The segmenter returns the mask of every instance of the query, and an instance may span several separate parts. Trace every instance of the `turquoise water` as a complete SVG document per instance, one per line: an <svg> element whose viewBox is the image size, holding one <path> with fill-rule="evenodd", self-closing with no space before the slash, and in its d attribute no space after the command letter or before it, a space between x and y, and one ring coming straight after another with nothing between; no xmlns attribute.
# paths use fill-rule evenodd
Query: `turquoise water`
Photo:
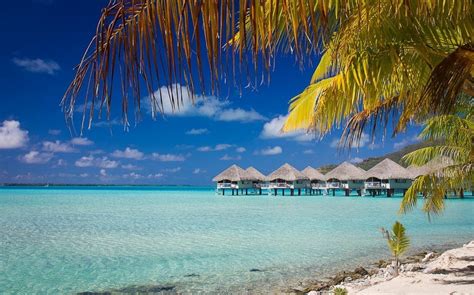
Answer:
<svg viewBox="0 0 474 295"><path fill-rule="evenodd" d="M145 286L152 285L175 286L174 291L188 293L258 292L293 284L302 279L321 276L342 268L351 267L387 256L386 245L379 231L380 226L388 227L399 218L406 226L414 248L438 245L458 245L474 238L474 199L448 200L445 214L430 223L422 213L415 211L405 216L397 216L400 198L342 197L313 196L291 197L247 196L215 196L213 189L181 188L124 188L30 188L0 189L0 293L70 293L124 288L132 285Z"/></svg>

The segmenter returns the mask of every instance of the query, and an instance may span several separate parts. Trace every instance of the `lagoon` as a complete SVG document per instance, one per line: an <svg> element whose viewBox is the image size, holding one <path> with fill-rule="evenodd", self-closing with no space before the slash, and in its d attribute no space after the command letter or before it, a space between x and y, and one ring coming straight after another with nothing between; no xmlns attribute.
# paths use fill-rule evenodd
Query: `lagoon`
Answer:
<svg viewBox="0 0 474 295"><path fill-rule="evenodd" d="M72 293L126 288L132 286L156 286L173 287L173 291L184 293L262 292L293 284L303 279L319 276L389 256L386 245L379 231L380 227L390 227L395 220L400 220L406 227L412 242L412 249L423 249L427 247L459 245L474 238L474 198L450 199L443 215L434 217L431 221L418 209L406 215L397 215L401 199L381 197L306 196L296 197L252 196L216 196L212 188L172 187L65 187L34 188L0 188L0 293Z"/></svg>

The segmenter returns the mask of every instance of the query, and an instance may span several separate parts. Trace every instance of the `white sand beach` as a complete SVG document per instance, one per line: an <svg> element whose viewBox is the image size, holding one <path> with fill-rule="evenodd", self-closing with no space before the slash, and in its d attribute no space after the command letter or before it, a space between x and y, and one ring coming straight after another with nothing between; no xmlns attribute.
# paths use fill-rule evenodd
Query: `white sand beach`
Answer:
<svg viewBox="0 0 474 295"><path fill-rule="evenodd" d="M434 258L432 253L427 254L425 258L419 263L411 263L402 265L400 274L396 278L391 275L392 271L390 266L380 269L379 272L367 278L357 280L343 283L335 287L345 288L349 294L474 294L474 240L462 247L453 249L446 251L438 257Z"/></svg>

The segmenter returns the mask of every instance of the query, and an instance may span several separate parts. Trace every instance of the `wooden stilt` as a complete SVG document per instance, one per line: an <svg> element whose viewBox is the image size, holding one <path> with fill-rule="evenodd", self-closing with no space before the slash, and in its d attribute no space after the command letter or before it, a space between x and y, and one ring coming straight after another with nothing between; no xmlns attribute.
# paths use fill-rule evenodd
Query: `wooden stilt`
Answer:
<svg viewBox="0 0 474 295"><path fill-rule="evenodd" d="M333 191L332 195L335 196L335 189L332 189L332 193Z"/></svg>
<svg viewBox="0 0 474 295"><path fill-rule="evenodd" d="M464 190L462 189L460 189L460 198L464 198Z"/></svg>
<svg viewBox="0 0 474 295"><path fill-rule="evenodd" d="M282 196L286 195L285 194L285 189L282 189Z"/></svg>
<svg viewBox="0 0 474 295"><path fill-rule="evenodd" d="M345 191L345 196L349 196L350 195L350 191L351 190L347 189Z"/></svg>
<svg viewBox="0 0 474 295"><path fill-rule="evenodd" d="M293 196L294 196L294 189L290 189L290 195Z"/></svg>
<svg viewBox="0 0 474 295"><path fill-rule="evenodd" d="M301 196L301 188L299 188L298 191L298 196Z"/></svg>

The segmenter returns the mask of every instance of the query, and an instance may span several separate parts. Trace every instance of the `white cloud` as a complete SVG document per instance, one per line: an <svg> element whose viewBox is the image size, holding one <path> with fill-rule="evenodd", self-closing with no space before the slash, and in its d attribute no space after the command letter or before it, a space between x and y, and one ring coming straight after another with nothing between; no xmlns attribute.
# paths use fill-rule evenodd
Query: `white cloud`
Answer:
<svg viewBox="0 0 474 295"><path fill-rule="evenodd" d="M93 145L91 144L95 143L87 138L81 137L76 137L71 140L71 142L73 145L86 146Z"/></svg>
<svg viewBox="0 0 474 295"><path fill-rule="evenodd" d="M310 141L316 138L311 134L307 133L303 130L299 131L289 132L282 132L282 128L288 116L289 115L281 115L274 118L268 122L264 124L263 129L260 135L261 138L266 139L282 138L286 138L298 141Z"/></svg>
<svg viewBox="0 0 474 295"><path fill-rule="evenodd" d="M103 158L97 159L97 165L98 167L103 168L112 169L118 167L119 163L119 162L112 160L111 160L106 157L101 157Z"/></svg>
<svg viewBox="0 0 474 295"><path fill-rule="evenodd" d="M87 173L81 173L79 176L83 178L85 178L89 176L89 174Z"/></svg>
<svg viewBox="0 0 474 295"><path fill-rule="evenodd" d="M176 173L180 171L181 171L182 168L180 167L174 167L176 168L171 168L165 169L162 171L172 173Z"/></svg>
<svg viewBox="0 0 474 295"><path fill-rule="evenodd" d="M209 130L205 128L194 129L194 128L189 130L184 134L189 135L200 135L209 133Z"/></svg>
<svg viewBox="0 0 474 295"><path fill-rule="evenodd" d="M155 174L150 174L146 177L149 179L156 179L160 178L164 176L165 175L161 173L157 173Z"/></svg>
<svg viewBox="0 0 474 295"><path fill-rule="evenodd" d="M122 169L133 170L142 170L142 168L138 166L131 164L125 164L127 165L122 165L121 167Z"/></svg>
<svg viewBox="0 0 474 295"><path fill-rule="evenodd" d="M96 167L110 169L117 168L119 164L119 162L112 160L111 160L106 157L98 158L94 158L94 156L83 156L75 162L75 166L78 167L82 168L95 166Z"/></svg>
<svg viewBox="0 0 474 295"><path fill-rule="evenodd" d="M166 154L152 153L152 157L155 161L156 160L163 162L176 162L185 161L185 157L183 155L175 154Z"/></svg>
<svg viewBox="0 0 474 295"><path fill-rule="evenodd" d="M185 86L182 86L178 84L172 84L174 100L176 101L176 92L180 92L182 100L179 101L179 105L172 106L170 100L170 96L166 87L162 87L153 94L157 101L156 104L152 104L150 97L146 97L143 103L144 109L151 113L157 114L161 112L170 116L201 116L210 118L219 121L229 121L248 122L261 120L265 120L266 118L254 110L246 110L239 108L231 108L229 102L221 100L214 96L191 95ZM162 104L160 100L160 90L161 91Z"/></svg>
<svg viewBox="0 0 474 295"><path fill-rule="evenodd" d="M416 135L408 138L405 138L403 139L399 142L394 143L394 148L396 149L400 149L406 146L420 141L421 139L417 136Z"/></svg>
<svg viewBox="0 0 474 295"><path fill-rule="evenodd" d="M54 167L58 167L67 166L67 162L63 159L58 159L58 160L54 166Z"/></svg>
<svg viewBox="0 0 474 295"><path fill-rule="evenodd" d="M44 141L42 144L44 152L45 151L55 153L69 153L76 152L76 150L68 143L62 142L58 140L57 140L53 142L51 141Z"/></svg>
<svg viewBox="0 0 474 295"><path fill-rule="evenodd" d="M107 175L107 171L105 169L101 169L100 171L100 175L103 177L106 177Z"/></svg>
<svg viewBox="0 0 474 295"><path fill-rule="evenodd" d="M91 155L95 155L104 154L105 152L103 150L99 149L91 151L88 153Z"/></svg>
<svg viewBox="0 0 474 295"><path fill-rule="evenodd" d="M379 144L373 143L369 143L367 146L368 149L372 150L380 148L382 146Z"/></svg>
<svg viewBox="0 0 474 295"><path fill-rule="evenodd" d="M355 164L360 163L364 161L365 160L359 157L356 157L352 158L348 161Z"/></svg>
<svg viewBox="0 0 474 295"><path fill-rule="evenodd" d="M220 158L220 160L229 161L237 161L242 159L243 158L239 155L235 157L232 157L227 154L224 155L224 156Z"/></svg>
<svg viewBox="0 0 474 295"><path fill-rule="evenodd" d="M280 146L276 146L274 147L270 147L254 152L256 153L254 154L267 156L272 155L277 155L282 153L283 151L281 147Z"/></svg>
<svg viewBox="0 0 474 295"><path fill-rule="evenodd" d="M10 149L19 148L25 146L29 140L28 135L28 131L22 130L20 127L20 122L13 120L5 120L0 127L0 149Z"/></svg>
<svg viewBox="0 0 474 295"><path fill-rule="evenodd" d="M54 155L51 153L44 153L36 151L30 151L30 152L20 157L20 160L25 163L30 164L43 164L48 162L52 159Z"/></svg>
<svg viewBox="0 0 474 295"><path fill-rule="evenodd" d="M244 153L246 150L246 148L242 147L238 147L237 149L236 147L236 152L240 153Z"/></svg>
<svg viewBox="0 0 474 295"><path fill-rule="evenodd" d="M201 152L221 151L225 150L233 146L234 145L228 144L217 144L217 145L213 147L209 146L203 146L198 148L197 150Z"/></svg>
<svg viewBox="0 0 474 295"><path fill-rule="evenodd" d="M123 125L122 121L121 121L118 119L111 119L113 120L105 121L100 121L94 122L91 124L95 127L110 127L114 126ZM82 109L80 112L81 112L84 110ZM83 106L82 107L83 109ZM76 109L77 111L77 108Z"/></svg>
<svg viewBox="0 0 474 295"><path fill-rule="evenodd" d="M206 171L200 168L196 168L193 170L193 174L201 174L206 172Z"/></svg>
<svg viewBox="0 0 474 295"><path fill-rule="evenodd" d="M213 151L213 148L209 146L201 146L203 147L199 147L197 150L201 152L208 152Z"/></svg>
<svg viewBox="0 0 474 295"><path fill-rule="evenodd" d="M140 174L134 172L130 172L132 173L122 175L123 178L127 179L131 179L135 180L139 179L144 178L144 176Z"/></svg>
<svg viewBox="0 0 474 295"><path fill-rule="evenodd" d="M227 109L222 111L217 115L216 119L220 121L238 121L242 122L261 121L266 119L266 117L265 117L254 110L253 109L249 110L246 110L239 108L235 109Z"/></svg>
<svg viewBox="0 0 474 295"><path fill-rule="evenodd" d="M50 129L49 131L48 129L48 134L52 135L56 135L54 136L61 134L61 130L55 129Z"/></svg>
<svg viewBox="0 0 474 295"><path fill-rule="evenodd" d="M371 141L369 135L363 132L361 135L360 139L358 142L355 137L354 139L351 146L357 148L361 148L367 146L368 143L369 150L370 149L374 149L378 147L379 146L375 144L371 144L370 141ZM340 139L339 138L335 138L330 144L330 147L334 148L338 148L340 143ZM342 142L343 144L345 143L343 142Z"/></svg>
<svg viewBox="0 0 474 295"><path fill-rule="evenodd" d="M30 72L37 73L45 73L50 75L54 75L55 73L61 69L58 63L52 60L45 60L38 58L34 59L26 58L13 58L12 61L18 66Z"/></svg>
<svg viewBox="0 0 474 295"><path fill-rule="evenodd" d="M228 149L229 148L233 146L229 144L217 144L214 149L215 151L219 151Z"/></svg>
<svg viewBox="0 0 474 295"><path fill-rule="evenodd" d="M143 159L144 154L138 150L127 147L124 151L116 150L110 155L117 158L122 158L139 160Z"/></svg>
<svg viewBox="0 0 474 295"><path fill-rule="evenodd" d="M304 150L303 153L304 154L314 154L314 151L311 149L306 149L308 150Z"/></svg>
<svg viewBox="0 0 474 295"><path fill-rule="evenodd" d="M83 156L75 162L75 166L83 168L85 167L89 167L94 166L94 160L95 160L93 156Z"/></svg>

